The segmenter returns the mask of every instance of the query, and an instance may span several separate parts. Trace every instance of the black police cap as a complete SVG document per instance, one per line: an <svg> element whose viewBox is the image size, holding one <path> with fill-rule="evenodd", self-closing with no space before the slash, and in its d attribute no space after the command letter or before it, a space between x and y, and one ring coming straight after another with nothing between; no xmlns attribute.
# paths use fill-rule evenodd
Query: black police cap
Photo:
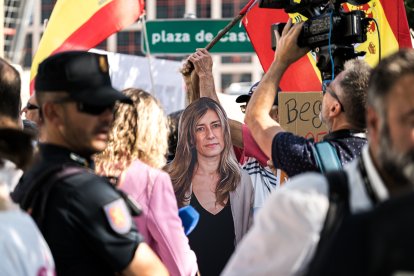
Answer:
<svg viewBox="0 0 414 276"><path fill-rule="evenodd" d="M46 92L54 92L63 91L68 92L71 98L77 101L93 105L108 105L118 101L132 104L131 99L112 87L109 72L109 68L106 55L102 55L83 51L69 51L56 54L49 57L39 64L38 71L35 80L35 89L37 93Z"/></svg>
<svg viewBox="0 0 414 276"><path fill-rule="evenodd" d="M251 86L248 93L246 94L241 95L236 98L236 102L239 103L248 103L253 93L256 89L258 86L260 82L257 82ZM278 96L276 95L273 105L278 105ZM278 91L276 92L279 92L279 88Z"/></svg>

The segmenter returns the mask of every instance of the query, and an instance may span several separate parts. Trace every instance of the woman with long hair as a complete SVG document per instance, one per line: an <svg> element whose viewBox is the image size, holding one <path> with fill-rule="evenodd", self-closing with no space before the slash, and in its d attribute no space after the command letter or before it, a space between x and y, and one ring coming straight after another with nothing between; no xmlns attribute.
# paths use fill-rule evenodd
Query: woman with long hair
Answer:
<svg viewBox="0 0 414 276"><path fill-rule="evenodd" d="M142 207L143 214L134 218L140 232L151 247L159 256L171 275L195 275L198 269L195 254L191 251L178 214L178 209L170 177L164 172L160 170L166 163L166 155L168 148L168 126L167 119L162 108L157 100L151 95L143 90L131 88L122 92L133 100L133 105L117 105L115 112L115 118L106 150L95 158L97 172L103 175L118 177L119 188L134 198Z"/></svg>
<svg viewBox="0 0 414 276"><path fill-rule="evenodd" d="M219 275L233 252L235 247L251 224L253 196L253 188L250 178L247 173L240 168L234 154L226 113L218 103L209 98L201 98L191 103L184 111L180 118L177 149L175 157L171 163L167 165L165 169L170 175L179 207L191 204L200 214L199 223L189 236L190 244L197 256L200 271L202 275Z"/></svg>

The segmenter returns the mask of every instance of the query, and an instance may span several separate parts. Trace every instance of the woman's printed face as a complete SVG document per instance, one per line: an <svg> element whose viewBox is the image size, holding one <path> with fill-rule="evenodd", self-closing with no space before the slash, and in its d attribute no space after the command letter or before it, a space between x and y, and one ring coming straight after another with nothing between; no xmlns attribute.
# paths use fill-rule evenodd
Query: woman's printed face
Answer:
<svg viewBox="0 0 414 276"><path fill-rule="evenodd" d="M204 116L200 118L196 125L195 132L196 145L196 149L199 155L206 157L215 157L220 155L224 149L223 127L219 118L216 112L209 109Z"/></svg>

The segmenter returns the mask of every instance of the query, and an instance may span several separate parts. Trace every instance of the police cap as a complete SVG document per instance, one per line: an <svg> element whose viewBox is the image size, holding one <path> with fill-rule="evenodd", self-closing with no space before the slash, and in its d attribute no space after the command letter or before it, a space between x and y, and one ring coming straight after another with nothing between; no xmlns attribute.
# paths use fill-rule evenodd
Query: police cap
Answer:
<svg viewBox="0 0 414 276"><path fill-rule="evenodd" d="M35 81L35 88L36 92L54 92L63 91L68 92L70 97L76 101L92 105L108 105L118 101L132 104L131 99L112 87L109 72L109 68L106 55L102 55L83 51L69 51L56 54L49 57L39 64L38 71Z"/></svg>
<svg viewBox="0 0 414 276"><path fill-rule="evenodd" d="M257 88L260 82L257 82L251 86L248 93L247 94L243 94L237 97L236 100L237 103L248 103L253 93ZM273 105L278 105L278 96L276 96L274 101ZM278 91L276 92L279 92L279 88Z"/></svg>

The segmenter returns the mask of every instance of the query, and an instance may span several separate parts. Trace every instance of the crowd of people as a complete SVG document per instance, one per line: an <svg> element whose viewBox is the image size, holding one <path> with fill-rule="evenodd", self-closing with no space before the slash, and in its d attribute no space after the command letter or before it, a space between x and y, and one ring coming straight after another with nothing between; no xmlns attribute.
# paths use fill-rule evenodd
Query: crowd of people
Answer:
<svg viewBox="0 0 414 276"><path fill-rule="evenodd" d="M119 92L111 86L107 56L81 51L64 52L47 57L39 66L35 81L35 94L21 107L19 74L7 61L0 59L0 207L1 254L0 269L2 275L324 275L391 275L397 271L414 271L410 246L414 239L408 235L414 226L404 224L413 218L414 154L414 49L403 49L385 58L373 69L360 59L349 60L336 77L324 86L320 118L330 132L323 138L334 150L343 169L323 174L315 153L316 143L284 130L278 122L278 100L279 83L287 69L310 50L296 46L302 25L288 22L277 42L274 61L261 80L237 100L246 113L245 124L229 119L215 91L212 57L206 49L197 49L188 59L181 71L190 101L184 110L167 117L160 103L149 93L138 88L129 88ZM190 205L198 212L198 223L187 236L178 211ZM374 225L382 225L391 220L394 225L375 235L366 232Z"/></svg>

